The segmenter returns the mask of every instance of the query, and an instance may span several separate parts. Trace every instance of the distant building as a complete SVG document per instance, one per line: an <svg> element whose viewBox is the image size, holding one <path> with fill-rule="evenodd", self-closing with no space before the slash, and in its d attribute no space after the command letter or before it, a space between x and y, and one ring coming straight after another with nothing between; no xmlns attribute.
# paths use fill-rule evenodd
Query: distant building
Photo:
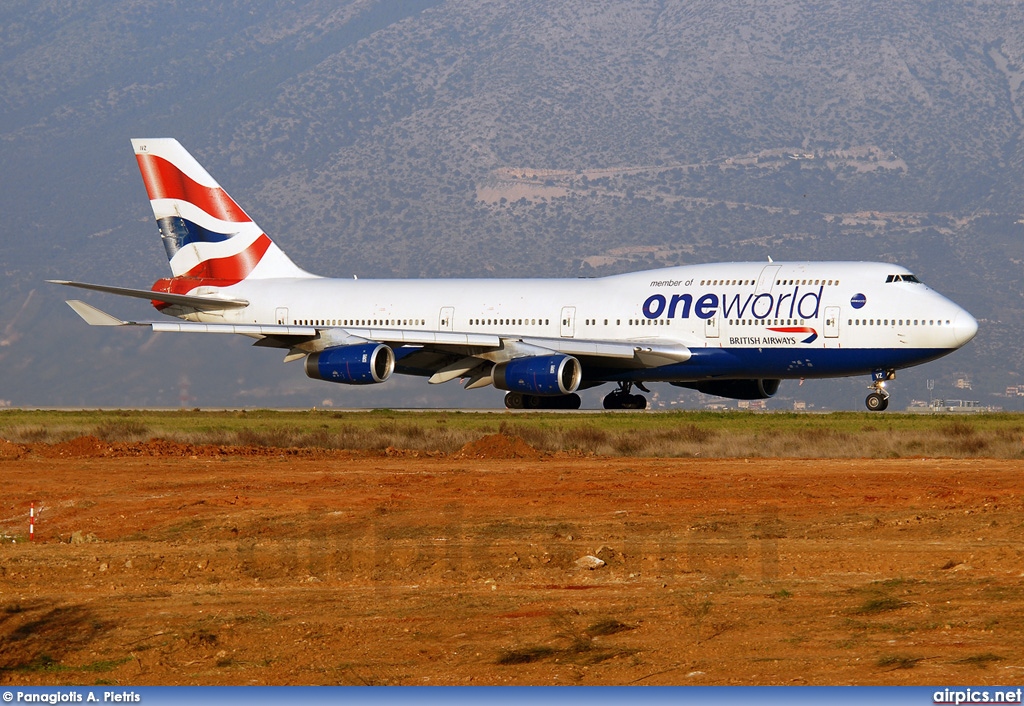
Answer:
<svg viewBox="0 0 1024 706"><path fill-rule="evenodd" d="M953 386L958 389L967 390L972 390L972 382L969 375L964 374L955 374Z"/></svg>
<svg viewBox="0 0 1024 706"><path fill-rule="evenodd" d="M980 401L972 400L948 399L936 399L931 401L927 407L921 406L915 401L907 409L908 412L924 413L976 413L999 412L1003 409L997 406L983 406Z"/></svg>

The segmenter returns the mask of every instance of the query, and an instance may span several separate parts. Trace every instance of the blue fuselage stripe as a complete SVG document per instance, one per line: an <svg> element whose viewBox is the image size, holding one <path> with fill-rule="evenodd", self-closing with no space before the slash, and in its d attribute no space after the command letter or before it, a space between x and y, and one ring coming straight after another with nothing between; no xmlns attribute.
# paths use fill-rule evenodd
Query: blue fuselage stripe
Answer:
<svg viewBox="0 0 1024 706"><path fill-rule="evenodd" d="M951 349L896 349L874 348L829 349L781 348L693 348L689 361L653 368L633 368L614 365L613 359L581 357L584 382L619 381L696 381L712 379L808 379L862 375L877 370L900 369L915 366L949 354ZM397 371L404 374L430 376L437 370L429 366L422 368L402 363L404 358L423 351L421 347L396 347Z"/></svg>
<svg viewBox="0 0 1024 706"><path fill-rule="evenodd" d="M584 380L643 381L647 380L686 381L709 379L741 379L768 378L787 379L837 377L867 374L875 370L900 369L924 363L949 354L949 349L914 349L904 350L877 348L843 349L756 348L691 348L691 358L686 362L649 369L590 370L584 365Z"/></svg>

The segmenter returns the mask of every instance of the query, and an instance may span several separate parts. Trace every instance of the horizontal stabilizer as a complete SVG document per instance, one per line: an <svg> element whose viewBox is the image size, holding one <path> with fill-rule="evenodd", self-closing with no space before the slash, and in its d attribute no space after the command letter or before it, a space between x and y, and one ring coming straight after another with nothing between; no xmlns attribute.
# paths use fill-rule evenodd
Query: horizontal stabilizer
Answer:
<svg viewBox="0 0 1024 706"><path fill-rule="evenodd" d="M145 299L186 306L201 309L227 309L242 308L248 306L249 302L241 299L222 298L216 297L167 293L143 289L138 289L85 283L62 280L48 280L46 282L96 291L110 293L118 295Z"/></svg>
<svg viewBox="0 0 1024 706"><path fill-rule="evenodd" d="M66 303L84 320L91 326L119 326L128 325L128 322L119 319L99 309L79 300L68 300Z"/></svg>

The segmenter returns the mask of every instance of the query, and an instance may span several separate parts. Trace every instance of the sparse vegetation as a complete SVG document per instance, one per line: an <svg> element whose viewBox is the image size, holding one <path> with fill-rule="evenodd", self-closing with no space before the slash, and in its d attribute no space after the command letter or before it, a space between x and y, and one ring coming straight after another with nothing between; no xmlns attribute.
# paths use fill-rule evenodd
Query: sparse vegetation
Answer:
<svg viewBox="0 0 1024 706"><path fill-rule="evenodd" d="M538 646L533 647L519 648L504 651L497 660L497 664L502 665L512 665L525 664L545 659L552 656L557 652L553 647Z"/></svg>
<svg viewBox="0 0 1024 706"><path fill-rule="evenodd" d="M907 606L906 602L894 597L888 596L883 596L868 599L855 610L855 613L863 615L875 614L897 610Z"/></svg>
<svg viewBox="0 0 1024 706"><path fill-rule="evenodd" d="M1006 658L990 652L970 656L955 661L954 664L963 664L972 665L984 669L994 662L1002 661Z"/></svg>
<svg viewBox="0 0 1024 706"><path fill-rule="evenodd" d="M634 627L623 623L615 619L606 619L597 622L589 626L586 630L586 634L592 637L615 634L617 633L634 629Z"/></svg>
<svg viewBox="0 0 1024 706"><path fill-rule="evenodd" d="M524 664L553 658L566 662L584 665L593 665L616 657L632 655L636 651L611 647L596 642L594 638L612 635L635 628L613 618L606 618L593 623L584 629L577 625L578 611L572 611L554 614L551 621L556 633L551 640L565 643L564 647L558 648L548 645L534 646L504 650L495 662L500 665L511 665Z"/></svg>
<svg viewBox="0 0 1024 706"><path fill-rule="evenodd" d="M21 666L18 671L33 673L50 673L67 671L68 667L64 665L47 653L42 653L27 663Z"/></svg>
<svg viewBox="0 0 1024 706"><path fill-rule="evenodd" d="M146 425L137 420L129 419L106 421L96 427L94 434L97 438L106 441L133 441L146 439L149 435L149 431Z"/></svg>
<svg viewBox="0 0 1024 706"><path fill-rule="evenodd" d="M91 672L104 672L113 670L122 665L132 661L131 655L118 659L98 660L78 668L82 671Z"/></svg>
<svg viewBox="0 0 1024 706"><path fill-rule="evenodd" d="M371 412L281 412L264 410L225 412L78 411L74 412L14 410L0 410L0 437L16 444L61 443L86 435L107 444L144 442L159 439L179 444L276 448L307 448L384 451L388 449L449 454L491 433L519 438L538 451L616 456L753 458L776 457L955 457L1024 458L1020 414L989 414L973 416L970 422L941 416L887 414L882 421L865 413L838 413L821 415L697 412L578 414L524 413L501 415L491 414L375 411Z"/></svg>
<svg viewBox="0 0 1024 706"><path fill-rule="evenodd" d="M894 670L907 669L914 669L924 658L899 655L887 655L878 659L876 665L881 668L885 668Z"/></svg>

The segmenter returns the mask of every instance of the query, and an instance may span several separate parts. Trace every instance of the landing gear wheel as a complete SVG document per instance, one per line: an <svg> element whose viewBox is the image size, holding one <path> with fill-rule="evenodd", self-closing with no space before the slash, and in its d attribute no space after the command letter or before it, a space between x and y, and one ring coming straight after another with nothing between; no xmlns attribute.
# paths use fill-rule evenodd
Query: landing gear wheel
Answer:
<svg viewBox="0 0 1024 706"><path fill-rule="evenodd" d="M524 406L524 396L520 393L510 392L505 395L504 402L507 409L522 409Z"/></svg>
<svg viewBox="0 0 1024 706"><path fill-rule="evenodd" d="M604 409L610 410L619 409L623 409L622 403L622 399L624 396L617 392L613 392L603 398L603 402L602 402Z"/></svg>
<svg viewBox="0 0 1024 706"><path fill-rule="evenodd" d="M872 391L865 400L865 404L868 410L873 411L883 411L887 409L889 401L890 394L886 389L886 382L895 379L896 373L896 369L879 369L872 372L872 382L869 387Z"/></svg>
<svg viewBox="0 0 1024 706"><path fill-rule="evenodd" d="M557 408L561 409L576 410L581 409L582 401L578 394L571 394L556 398L559 404Z"/></svg>
<svg viewBox="0 0 1024 706"><path fill-rule="evenodd" d="M867 396L865 403L868 410L873 411L883 411L887 409L888 405L888 397L878 392L873 392Z"/></svg>
<svg viewBox="0 0 1024 706"><path fill-rule="evenodd" d="M642 410L647 408L647 399L642 395L630 393L634 383L619 383L619 389L608 394L603 400L603 407L610 410L615 409L625 409ZM644 389L639 383L637 387Z"/></svg>
<svg viewBox="0 0 1024 706"><path fill-rule="evenodd" d="M642 395L636 394L638 395L629 395L625 402L624 408L626 409L643 410L647 408L647 399Z"/></svg>

